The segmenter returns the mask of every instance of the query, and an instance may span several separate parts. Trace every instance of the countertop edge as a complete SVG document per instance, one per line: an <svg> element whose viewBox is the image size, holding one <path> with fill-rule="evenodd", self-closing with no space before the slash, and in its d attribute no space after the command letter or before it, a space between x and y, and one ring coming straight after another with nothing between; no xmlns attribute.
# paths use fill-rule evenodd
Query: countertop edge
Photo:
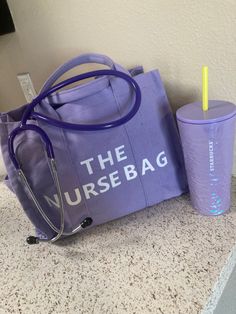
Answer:
<svg viewBox="0 0 236 314"><path fill-rule="evenodd" d="M236 244L235 244L228 257L225 264L222 269L220 274L217 280L212 289L212 292L205 306L201 312L201 314L213 314L215 309L222 294L231 274L236 264Z"/></svg>

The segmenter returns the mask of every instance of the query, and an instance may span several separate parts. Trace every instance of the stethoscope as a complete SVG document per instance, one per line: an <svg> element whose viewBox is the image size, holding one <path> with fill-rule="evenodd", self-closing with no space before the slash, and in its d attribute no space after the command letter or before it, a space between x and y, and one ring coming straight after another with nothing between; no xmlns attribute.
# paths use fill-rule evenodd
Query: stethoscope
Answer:
<svg viewBox="0 0 236 314"><path fill-rule="evenodd" d="M26 239L28 244L35 244L41 242L54 242L63 236L72 235L89 226L93 223L92 217L87 217L75 228L70 232L64 232L64 206L61 189L53 147L51 142L48 136L43 129L36 125L27 123L29 119L33 119L44 122L56 127L69 130L82 131L91 131L104 130L120 126L132 119L139 109L141 102L141 92L139 87L135 80L130 76L122 72L114 70L97 70L78 75L63 81L55 85L51 88L42 92L28 104L23 114L19 127L15 128L10 134L8 140L8 149L10 158L17 172L20 182L26 190L28 197L30 197L41 216L48 225L56 234L53 238L49 239L40 237L30 236ZM42 100L64 87L73 83L92 77L106 76L106 75L119 77L125 80L135 91L135 98L133 106L127 114L120 118L112 121L98 124L75 124L57 120L35 111L34 109ZM45 150L48 161L48 165L59 197L60 227L57 227L51 220L42 208L35 195L17 159L14 147L14 141L17 135L28 130L36 132L40 137L45 146Z"/></svg>

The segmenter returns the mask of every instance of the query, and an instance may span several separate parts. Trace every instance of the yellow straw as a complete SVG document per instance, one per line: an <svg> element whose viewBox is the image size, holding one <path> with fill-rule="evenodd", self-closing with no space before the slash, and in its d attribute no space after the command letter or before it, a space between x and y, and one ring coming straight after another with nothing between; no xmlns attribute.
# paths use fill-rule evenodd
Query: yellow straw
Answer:
<svg viewBox="0 0 236 314"><path fill-rule="evenodd" d="M208 68L207 66L203 66L202 69L202 109L203 111L207 111L208 109Z"/></svg>

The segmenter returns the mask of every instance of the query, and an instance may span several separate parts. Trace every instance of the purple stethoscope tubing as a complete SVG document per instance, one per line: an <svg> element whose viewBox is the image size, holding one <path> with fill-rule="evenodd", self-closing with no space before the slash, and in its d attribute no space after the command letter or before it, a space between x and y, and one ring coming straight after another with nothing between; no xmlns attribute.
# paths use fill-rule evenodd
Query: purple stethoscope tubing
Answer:
<svg viewBox="0 0 236 314"><path fill-rule="evenodd" d="M10 134L8 138L8 147L9 155L16 169L18 170L20 169L20 165L15 155L14 148L14 140L16 136L20 133L24 131L30 130L35 132L38 133L41 138L45 144L45 146L48 158L53 159L54 157L54 153L51 141L50 140L46 133L43 130L43 129L35 125L31 124L24 124L26 125L21 125L21 126L14 129Z"/></svg>
<svg viewBox="0 0 236 314"><path fill-rule="evenodd" d="M81 74L68 79L57 84L48 90L40 94L29 104L22 117L21 125L25 125L30 116L48 123L57 127L72 130L89 131L102 130L119 126L125 123L131 119L135 115L138 110L140 106L141 100L141 92L139 87L135 80L130 76L122 72L114 70L98 70ZM85 124L87 125L79 124L74 124L56 120L33 111L34 107L38 104L45 98L62 88L73 83L89 78L94 77L102 76L106 76L106 75L119 77L127 81L134 89L136 93L135 103L129 112L124 116L116 120L110 122L99 124Z"/></svg>
<svg viewBox="0 0 236 314"><path fill-rule="evenodd" d="M103 130L112 128L120 126L125 123L132 119L137 112L140 106L141 102L141 92L139 87L135 80L130 76L122 72L114 70L98 70L81 74L70 78L59 83L55 85L51 88L39 94L27 107L22 117L21 121L20 126L14 129L10 134L8 140L8 145L9 155L16 169L20 168L19 162L17 161L14 150L14 140L17 135L22 132L28 130L34 131L38 133L45 144L46 148L47 156L50 158L54 158L54 154L52 144L49 138L45 132L39 127L31 124L27 124L28 119L33 118L37 120L40 120L54 126L70 130L85 131L90 131ZM66 86L71 84L88 78L102 76L106 76L106 75L119 77L127 81L131 85L135 92L135 101L130 111L124 116L116 120L104 123L96 124L76 124L60 121L49 117L38 112L35 112L34 109L43 99L49 96L53 93Z"/></svg>
<svg viewBox="0 0 236 314"><path fill-rule="evenodd" d="M91 217L87 217L71 232L66 234L64 231L64 208L60 184L58 176L54 153L52 144L48 136L43 129L36 125L27 123L30 118L43 121L53 126L71 130L91 131L108 129L120 126L130 120L137 112L141 103L141 92L139 86L133 78L122 72L114 70L97 70L72 77L57 84L47 90L40 93L26 108L21 119L20 126L14 129L10 134L8 138L8 147L9 155L18 173L19 178L23 185L27 190L37 209L45 221L56 234L53 238L49 239L40 238L38 237L30 236L26 239L28 244L33 244L45 241L46 242L55 242L63 235L69 235L78 232L81 228L83 229L92 224L93 220ZM135 101L130 111L124 116L114 121L98 124L90 124L86 125L82 124L76 124L60 121L49 117L34 111L35 106L39 104L45 98L62 88L78 81L93 77L103 76L110 75L119 77L125 80L132 86L135 91ZM60 204L60 228L56 227L41 207L22 169L21 169L14 150L14 138L22 132L27 131L28 130L36 132L41 138L44 143L48 159L48 164L59 196Z"/></svg>

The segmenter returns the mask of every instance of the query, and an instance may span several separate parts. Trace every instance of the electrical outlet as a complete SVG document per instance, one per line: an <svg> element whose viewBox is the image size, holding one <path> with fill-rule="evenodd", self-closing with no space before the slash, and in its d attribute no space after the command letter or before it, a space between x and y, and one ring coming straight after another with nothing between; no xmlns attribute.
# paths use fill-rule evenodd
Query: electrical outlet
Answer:
<svg viewBox="0 0 236 314"><path fill-rule="evenodd" d="M36 95L36 91L35 90L29 73L19 73L17 76L18 79L25 97L27 101L27 102L31 102Z"/></svg>

